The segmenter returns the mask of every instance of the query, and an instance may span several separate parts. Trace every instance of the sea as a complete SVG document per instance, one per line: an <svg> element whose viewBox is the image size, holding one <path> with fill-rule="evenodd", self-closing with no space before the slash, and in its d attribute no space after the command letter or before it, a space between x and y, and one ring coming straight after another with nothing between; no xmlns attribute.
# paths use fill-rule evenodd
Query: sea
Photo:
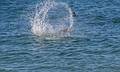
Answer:
<svg viewBox="0 0 120 72"><path fill-rule="evenodd" d="M31 30L31 23L29 18L34 14L36 5L38 4L45 3L43 2L47 0L0 0L0 72L120 72L120 0L53 0L58 3L61 2L67 4L72 11L74 12L74 17L73 30L69 36L63 37L46 37L46 38L35 35ZM59 15L59 13L56 14ZM53 15L54 17L54 12Z"/></svg>

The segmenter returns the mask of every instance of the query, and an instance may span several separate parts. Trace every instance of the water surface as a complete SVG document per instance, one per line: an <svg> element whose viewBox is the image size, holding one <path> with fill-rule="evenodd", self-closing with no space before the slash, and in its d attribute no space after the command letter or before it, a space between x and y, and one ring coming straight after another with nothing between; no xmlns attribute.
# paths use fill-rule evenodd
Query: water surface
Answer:
<svg viewBox="0 0 120 72"><path fill-rule="evenodd" d="M55 0L57 1L64 2L68 4L72 9L72 10L76 12L77 17L74 17L74 31L70 37L68 37L53 39L48 38L46 39L41 38L32 34L31 29L30 23L28 17L30 13L35 7L37 3L42 2L44 1L42 0L1 0L0 3L0 72L120 72L120 19L120 1L118 0Z"/></svg>

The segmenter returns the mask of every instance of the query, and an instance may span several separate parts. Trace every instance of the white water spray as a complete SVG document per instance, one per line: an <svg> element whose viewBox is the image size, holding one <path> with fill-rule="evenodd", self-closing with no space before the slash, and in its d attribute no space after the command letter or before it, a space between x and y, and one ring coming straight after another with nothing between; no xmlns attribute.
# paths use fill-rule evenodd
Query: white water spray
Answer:
<svg viewBox="0 0 120 72"><path fill-rule="evenodd" d="M53 0L49 0L47 1L40 6L38 3L36 6L35 13L33 17L31 17L31 24L32 28L31 29L32 33L38 36L61 36L59 37L63 36L62 37L70 35L70 31L73 27L73 17L71 8L65 3L61 2L56 2Z"/></svg>

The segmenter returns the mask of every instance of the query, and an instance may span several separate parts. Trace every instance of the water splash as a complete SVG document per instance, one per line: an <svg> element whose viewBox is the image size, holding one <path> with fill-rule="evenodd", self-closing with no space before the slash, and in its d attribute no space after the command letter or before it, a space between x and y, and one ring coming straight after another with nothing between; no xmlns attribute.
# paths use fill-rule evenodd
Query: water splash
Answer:
<svg viewBox="0 0 120 72"><path fill-rule="evenodd" d="M33 17L31 17L31 24L32 28L31 29L32 33L38 36L50 36L54 37L55 36L60 37L69 36L73 27L73 17L71 8L65 3L61 2L56 2L53 0L49 0L45 1L45 2L41 4L37 4L36 7L35 12L33 13L35 13Z"/></svg>

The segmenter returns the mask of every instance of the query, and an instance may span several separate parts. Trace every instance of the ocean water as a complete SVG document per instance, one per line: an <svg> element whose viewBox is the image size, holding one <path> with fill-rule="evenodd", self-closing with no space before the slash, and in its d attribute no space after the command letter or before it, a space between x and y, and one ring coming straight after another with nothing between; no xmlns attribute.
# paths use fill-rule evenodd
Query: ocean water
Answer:
<svg viewBox="0 0 120 72"><path fill-rule="evenodd" d="M120 19L120 0L54 0L57 2L63 2L69 5L71 8L76 14L74 18L74 30L71 35L71 36L59 38L49 38L49 37L45 39L35 35L31 32L31 27L29 19L29 17L34 11L34 9L37 3L41 3L45 0L0 0L0 72L120 72Z"/></svg>

